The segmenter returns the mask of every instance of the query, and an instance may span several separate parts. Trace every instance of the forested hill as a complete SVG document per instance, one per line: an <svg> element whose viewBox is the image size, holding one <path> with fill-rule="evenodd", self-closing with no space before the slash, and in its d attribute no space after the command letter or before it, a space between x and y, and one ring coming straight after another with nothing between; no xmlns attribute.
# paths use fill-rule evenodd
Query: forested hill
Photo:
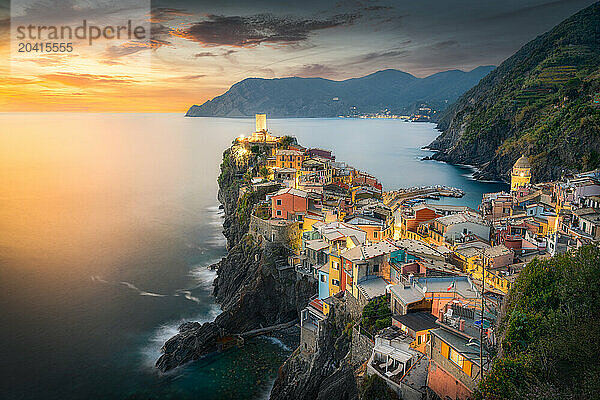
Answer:
<svg viewBox="0 0 600 400"><path fill-rule="evenodd" d="M447 162L477 165L482 167L479 178L508 178L513 163L523 154L528 155L532 163L534 181L558 178L564 170L588 170L600 167L600 3L596 3L564 21L550 31L529 42L462 96L455 104L448 108L440 120L438 127L443 132L429 147L440 152L433 157Z"/></svg>
<svg viewBox="0 0 600 400"><path fill-rule="evenodd" d="M475 85L495 67L483 66L468 72L457 70L444 71L424 78L418 78L410 74L393 69L383 70L362 77L338 81L320 78L304 78L294 77L275 79L248 78L236 83L225 93L200 105L194 105L187 112L186 116L204 116L229 117L252 116L256 113L266 113L271 117L332 117L344 115L374 113L387 109L396 114L411 114L422 102L440 110L454 102L457 98Z"/></svg>
<svg viewBox="0 0 600 400"><path fill-rule="evenodd" d="M481 392L479 398L494 400L541 399L555 400L572 399L598 399L600 392L600 346L600 248L596 245L589 245L574 252L542 260L534 260L523 269L505 301L504 312L500 322L501 347L491 369L480 386Z"/></svg>

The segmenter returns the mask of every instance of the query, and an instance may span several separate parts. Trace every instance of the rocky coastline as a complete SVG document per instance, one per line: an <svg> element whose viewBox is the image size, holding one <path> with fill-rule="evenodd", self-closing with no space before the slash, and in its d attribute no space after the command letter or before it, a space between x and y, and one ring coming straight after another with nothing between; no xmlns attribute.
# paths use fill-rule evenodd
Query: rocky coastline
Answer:
<svg viewBox="0 0 600 400"><path fill-rule="evenodd" d="M218 269L213 293L223 311L214 321L201 324L197 322L186 322L179 327L179 333L167 341L162 348L162 355L155 365L163 373L222 349L223 338L267 326L297 320L300 312L306 305L316 290L315 283L296 274L294 269L280 267L287 265L288 249L279 244L255 238L248 233L249 223L244 210L253 207L258 198L252 197L251 203L239 206L249 198L242 200L239 194L239 177L253 168L255 162L252 158L241 164L232 156L230 148L224 152L219 179L219 199L225 212L223 227L227 241L228 255L211 267ZM297 348L281 367L270 395L271 400L296 399L300 400L317 399L350 400L359 398L358 382L354 373L355 367L350 361L352 333L350 329L352 318L343 298L338 300L318 338L318 351L311 355L302 354ZM293 326L273 334L278 338L294 347L298 345L299 327Z"/></svg>
<svg viewBox="0 0 600 400"><path fill-rule="evenodd" d="M252 157L242 162L231 154L231 149L224 151L219 180L219 191L218 198L223 206L225 213L223 232L227 240L228 255L212 267L218 269L213 293L223 311L214 321L201 324L197 322L185 323L179 327L179 333L167 341L162 348L163 353L156 363L156 367L163 373L223 348L223 338L230 338L248 331L297 320L300 309L305 306L315 290L315 284L306 278L298 277L293 269L280 267L287 265L288 249L279 244L265 241L248 234L249 220L247 216L258 199L249 195L240 200L239 191L240 177L254 166L256 160Z"/></svg>

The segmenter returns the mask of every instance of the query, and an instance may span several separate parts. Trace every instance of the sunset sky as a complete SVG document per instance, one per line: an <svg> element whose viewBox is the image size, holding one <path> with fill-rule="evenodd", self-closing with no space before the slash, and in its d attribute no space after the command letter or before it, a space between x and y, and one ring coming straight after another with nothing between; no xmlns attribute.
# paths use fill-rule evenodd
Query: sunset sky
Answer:
<svg viewBox="0 0 600 400"><path fill-rule="evenodd" d="M519 0L515 1L452 0L390 1L190 1L78 0L12 0L0 0L0 111L134 111L183 112L192 104L199 104L224 92L234 83L248 77L278 78L291 76L328 78L337 80L360 76L387 68L394 68L422 77L448 69L470 70L480 65L498 65L522 45L593 2L580 0L564 1ZM99 40L90 47L85 41L73 40L73 53L44 54L16 52L15 26L23 21L40 25L79 25L84 19L103 25L117 25L136 17L153 32L146 40Z"/></svg>

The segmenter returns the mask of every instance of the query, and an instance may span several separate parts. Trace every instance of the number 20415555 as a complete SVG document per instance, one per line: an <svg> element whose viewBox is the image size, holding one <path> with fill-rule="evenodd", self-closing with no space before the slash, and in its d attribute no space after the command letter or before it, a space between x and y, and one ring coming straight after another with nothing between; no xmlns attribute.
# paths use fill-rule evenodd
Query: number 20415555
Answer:
<svg viewBox="0 0 600 400"><path fill-rule="evenodd" d="M22 43L18 43L18 52L25 52L52 53L56 53L73 52L73 46L71 42L67 43L60 42L46 42L26 43L20 42Z"/></svg>

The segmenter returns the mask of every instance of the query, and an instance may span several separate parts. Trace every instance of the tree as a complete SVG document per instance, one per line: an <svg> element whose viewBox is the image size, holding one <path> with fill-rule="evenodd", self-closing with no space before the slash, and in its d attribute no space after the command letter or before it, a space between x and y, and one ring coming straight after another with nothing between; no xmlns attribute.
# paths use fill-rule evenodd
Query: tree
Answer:
<svg viewBox="0 0 600 400"><path fill-rule="evenodd" d="M290 136L284 136L281 141L280 143L282 148L287 149L288 149L290 145L294 144L296 142L295 138L294 138Z"/></svg>
<svg viewBox="0 0 600 400"><path fill-rule="evenodd" d="M600 392L600 362L600 286L600 248L596 245L587 245L574 252L542 260L534 260L523 269L507 297L505 311L500 319L499 331L502 348L500 355L494 362L490 371L480 385L479 397L492 400L529 398L560 399L595 398Z"/></svg>
<svg viewBox="0 0 600 400"><path fill-rule="evenodd" d="M267 180L270 174L270 172L268 168L264 166L262 166L259 171L259 175L264 179Z"/></svg>
<svg viewBox="0 0 600 400"><path fill-rule="evenodd" d="M391 390L383 379L376 375L370 375L365 378L362 383L359 389L360 395L360 399L367 400L393 400L398 399L398 396Z"/></svg>

